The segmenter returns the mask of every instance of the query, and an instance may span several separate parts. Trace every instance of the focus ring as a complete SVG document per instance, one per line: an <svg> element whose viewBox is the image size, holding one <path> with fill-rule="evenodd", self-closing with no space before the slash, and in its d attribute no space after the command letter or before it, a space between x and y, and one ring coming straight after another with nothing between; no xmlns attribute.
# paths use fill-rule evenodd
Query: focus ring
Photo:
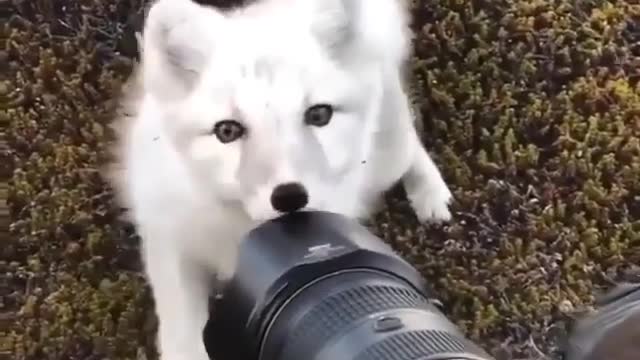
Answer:
<svg viewBox="0 0 640 360"><path fill-rule="evenodd" d="M484 353L466 339L456 328L426 297L399 278L379 271L360 269L333 274L305 287L286 302L274 317L264 337L260 360L413 360L446 359L486 360Z"/></svg>
<svg viewBox="0 0 640 360"><path fill-rule="evenodd" d="M424 309L432 306L425 298L409 287L405 287L399 282L395 284L361 284L345 289L325 298L304 315L295 326L283 350L281 359L295 359L304 354L314 354L332 337L341 332L362 318L388 310L403 308Z"/></svg>
<svg viewBox="0 0 640 360"><path fill-rule="evenodd" d="M427 356L438 354L451 353L461 353L468 349L468 345L459 338L447 332L436 330L419 330L410 332L402 332L391 336L371 346L360 353L354 360L396 360L423 359Z"/></svg>

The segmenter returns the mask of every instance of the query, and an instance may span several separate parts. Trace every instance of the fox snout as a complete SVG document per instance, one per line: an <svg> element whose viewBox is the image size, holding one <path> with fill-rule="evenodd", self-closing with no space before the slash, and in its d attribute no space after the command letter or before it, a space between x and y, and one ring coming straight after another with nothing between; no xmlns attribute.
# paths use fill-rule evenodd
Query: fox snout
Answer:
<svg viewBox="0 0 640 360"><path fill-rule="evenodd" d="M293 212L302 209L308 204L309 196L306 189L302 184L295 182L290 182L277 185L273 190L271 194L270 201L273 208L277 211L283 213Z"/></svg>

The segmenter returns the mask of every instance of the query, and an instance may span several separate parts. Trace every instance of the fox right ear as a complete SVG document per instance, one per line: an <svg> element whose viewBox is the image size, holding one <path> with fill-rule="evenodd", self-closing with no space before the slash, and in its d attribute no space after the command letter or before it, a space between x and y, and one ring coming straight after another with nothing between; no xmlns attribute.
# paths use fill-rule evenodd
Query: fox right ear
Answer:
<svg viewBox="0 0 640 360"><path fill-rule="evenodd" d="M306 7L313 33L329 52L339 58L352 60L359 56L361 61L371 59L387 61L398 64L403 63L408 59L411 47L410 15L407 0L299 0L298 3Z"/></svg>
<svg viewBox="0 0 640 360"><path fill-rule="evenodd" d="M179 100L193 90L201 76L214 50L216 32L216 25L222 23L223 15L211 7L200 6L191 0L157 0L149 7L142 34L141 65L145 92L150 93L161 101Z"/></svg>

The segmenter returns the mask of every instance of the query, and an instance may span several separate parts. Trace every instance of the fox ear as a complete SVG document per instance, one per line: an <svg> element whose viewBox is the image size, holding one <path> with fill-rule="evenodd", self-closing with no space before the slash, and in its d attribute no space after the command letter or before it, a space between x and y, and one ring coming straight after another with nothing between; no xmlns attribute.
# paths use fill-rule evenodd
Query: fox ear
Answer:
<svg viewBox="0 0 640 360"><path fill-rule="evenodd" d="M214 51L216 28L216 24L220 24L224 16L211 7L203 7L190 0L156 0L148 9L142 36L141 63L145 91L153 95L162 101L169 101L181 99L194 89Z"/></svg>
<svg viewBox="0 0 640 360"><path fill-rule="evenodd" d="M304 4L306 13L309 17L308 22L310 25L312 33L321 44L325 48L334 55L339 53L349 41L353 34L353 26L349 7L352 7L352 1L336 0L312 0Z"/></svg>
<svg viewBox="0 0 640 360"><path fill-rule="evenodd" d="M411 43L411 33L409 27L410 18L407 0L310 0L311 8L307 8L310 12L312 31L316 37L331 53L339 58L363 61L370 59L377 61L390 61L394 63L402 63L409 57Z"/></svg>

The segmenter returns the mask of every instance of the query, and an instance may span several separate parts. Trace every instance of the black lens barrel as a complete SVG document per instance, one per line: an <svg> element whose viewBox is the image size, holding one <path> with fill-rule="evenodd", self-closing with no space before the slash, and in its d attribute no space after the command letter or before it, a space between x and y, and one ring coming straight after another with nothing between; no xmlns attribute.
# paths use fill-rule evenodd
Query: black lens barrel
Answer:
<svg viewBox="0 0 640 360"><path fill-rule="evenodd" d="M205 345L212 359L219 360L436 360L492 360L482 349L465 339L458 329L434 305L432 294L419 272L360 224L340 215L324 212L298 212L289 214L263 224L250 232L241 245L236 273L223 292L223 298L214 301L212 315L204 334Z"/></svg>
<svg viewBox="0 0 640 360"><path fill-rule="evenodd" d="M260 360L293 360L302 359L325 360L343 359L364 360L396 360L419 359L450 359L485 360L482 350L464 338L455 326L447 320L431 302L402 280L386 273L365 269L355 269L337 273L320 280L301 291L277 315L264 339Z"/></svg>

